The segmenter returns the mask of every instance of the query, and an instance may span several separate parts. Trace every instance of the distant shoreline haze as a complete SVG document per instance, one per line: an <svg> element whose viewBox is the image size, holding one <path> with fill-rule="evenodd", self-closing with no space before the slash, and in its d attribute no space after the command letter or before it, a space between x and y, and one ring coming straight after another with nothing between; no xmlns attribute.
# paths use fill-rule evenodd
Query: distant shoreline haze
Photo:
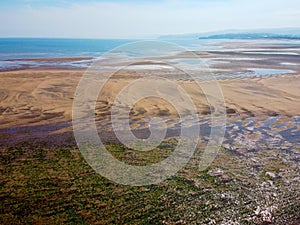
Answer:
<svg viewBox="0 0 300 225"><path fill-rule="evenodd" d="M161 39L300 39L300 28L289 28L271 29L265 28L267 29L249 30L226 30L210 32L198 33L185 34L169 35L163 35L158 38Z"/></svg>
<svg viewBox="0 0 300 225"><path fill-rule="evenodd" d="M279 34L261 33L225 33L227 34L210 35L212 36L203 37L199 37L199 39L285 39L300 40L300 35L291 35Z"/></svg>

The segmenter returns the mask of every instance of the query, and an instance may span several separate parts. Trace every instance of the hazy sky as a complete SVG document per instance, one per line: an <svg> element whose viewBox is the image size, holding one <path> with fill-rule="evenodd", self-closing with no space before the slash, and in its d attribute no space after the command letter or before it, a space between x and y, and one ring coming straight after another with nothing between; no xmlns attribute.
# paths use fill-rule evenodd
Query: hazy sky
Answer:
<svg viewBox="0 0 300 225"><path fill-rule="evenodd" d="M67 37L98 38L149 38L165 34L198 33L210 31L229 29L268 28L291 27L299 27L300 23L300 0L193 0L181 1L177 0L131 1L125 0L121 1L89 0L0 0L0 18L1 24L0 37Z"/></svg>

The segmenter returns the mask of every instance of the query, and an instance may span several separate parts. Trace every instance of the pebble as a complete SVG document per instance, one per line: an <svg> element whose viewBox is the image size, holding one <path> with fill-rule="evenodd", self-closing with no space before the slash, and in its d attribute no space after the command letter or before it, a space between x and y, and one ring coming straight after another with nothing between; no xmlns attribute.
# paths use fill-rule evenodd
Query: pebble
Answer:
<svg viewBox="0 0 300 225"><path fill-rule="evenodd" d="M213 169L209 171L208 170L208 174L214 177L219 177L223 175L224 173L224 171L222 169L218 168L214 169Z"/></svg>
<svg viewBox="0 0 300 225"><path fill-rule="evenodd" d="M266 172L266 175L272 178L276 178L276 174L275 174L272 172Z"/></svg>

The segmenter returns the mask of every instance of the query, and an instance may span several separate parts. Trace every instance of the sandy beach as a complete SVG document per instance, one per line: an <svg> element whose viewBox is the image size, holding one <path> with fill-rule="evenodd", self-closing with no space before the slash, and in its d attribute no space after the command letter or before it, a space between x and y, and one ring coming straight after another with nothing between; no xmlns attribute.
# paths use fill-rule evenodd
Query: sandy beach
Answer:
<svg viewBox="0 0 300 225"><path fill-rule="evenodd" d="M5 72L1 72L1 116L0 114L1 141L7 142L6 138L13 142L20 136L22 140L35 138L35 135L47 137L59 133L72 132L71 122L72 118L72 105L75 91L78 83L84 72L83 70L75 70L28 69L19 71ZM225 99L228 122L242 120L249 118L253 120L265 120L271 117L279 117L276 123L286 122L299 116L300 94L299 92L300 84L298 73L293 75L271 76L256 78L247 78L223 79L218 81L222 90ZM112 79L108 82L107 87L99 97L96 107L96 120L99 127L103 130L108 129L105 125L110 121L111 107L117 94L127 84L132 82L135 78L130 75L131 71L124 71L122 75ZM137 127L145 118L153 116L161 116L175 121L178 116L176 111L172 105L160 99L139 101L132 109L131 120L134 121L133 127ZM184 88L194 101L201 118L209 117L211 112L205 96L193 81L185 80L179 80L175 82L180 86ZM148 88L146 83L144 88Z"/></svg>

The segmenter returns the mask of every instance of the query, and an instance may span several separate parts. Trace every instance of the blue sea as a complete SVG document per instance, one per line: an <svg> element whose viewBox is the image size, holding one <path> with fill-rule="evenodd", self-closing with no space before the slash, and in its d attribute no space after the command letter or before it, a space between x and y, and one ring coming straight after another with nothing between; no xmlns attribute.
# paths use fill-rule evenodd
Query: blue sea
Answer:
<svg viewBox="0 0 300 225"><path fill-rule="evenodd" d="M33 68L43 66L55 66L86 67L89 61L88 58L96 58L101 56L106 52L110 51L120 46L134 42L140 41L142 40L126 39L75 39L41 38L0 38L0 70L4 71L23 68ZM174 40L168 41L188 49L194 49L199 50L205 47L208 48L205 44L211 42L210 40ZM57 61L53 60L45 61L47 60L39 61L35 59L49 59L51 58L87 58L85 59L74 61Z"/></svg>
<svg viewBox="0 0 300 225"><path fill-rule="evenodd" d="M2 38L0 41L0 60L16 59L41 58L53 58L76 57L95 57L99 56L104 52L108 51L121 45L135 41L136 40L128 40L106 39L60 39L38 38Z"/></svg>
<svg viewBox="0 0 300 225"><path fill-rule="evenodd" d="M42 38L0 38L0 71L6 71L23 69L28 68L52 67L57 68L80 68L85 69L92 63L94 59L102 56L107 52L111 51L116 48L128 44L138 42L143 40L125 39L76 39ZM155 39L150 41L155 41L174 44L186 50L203 51L214 50L223 47L217 43L225 41L237 41L235 40L212 40L208 39L202 40L197 39L165 40ZM299 42L296 43L289 41L276 40L276 43L287 44L293 44L299 46ZM291 52L272 52L272 54L294 55L299 53ZM246 57L251 56L252 53L263 55L265 53L270 54L270 52L249 52ZM293 65L293 62L286 62L286 65ZM290 71L278 71L279 74L286 72ZM274 74L273 72L267 71L267 74ZM266 73L264 68L262 74ZM166 46L163 43L162 48ZM157 48L156 44L153 48Z"/></svg>

